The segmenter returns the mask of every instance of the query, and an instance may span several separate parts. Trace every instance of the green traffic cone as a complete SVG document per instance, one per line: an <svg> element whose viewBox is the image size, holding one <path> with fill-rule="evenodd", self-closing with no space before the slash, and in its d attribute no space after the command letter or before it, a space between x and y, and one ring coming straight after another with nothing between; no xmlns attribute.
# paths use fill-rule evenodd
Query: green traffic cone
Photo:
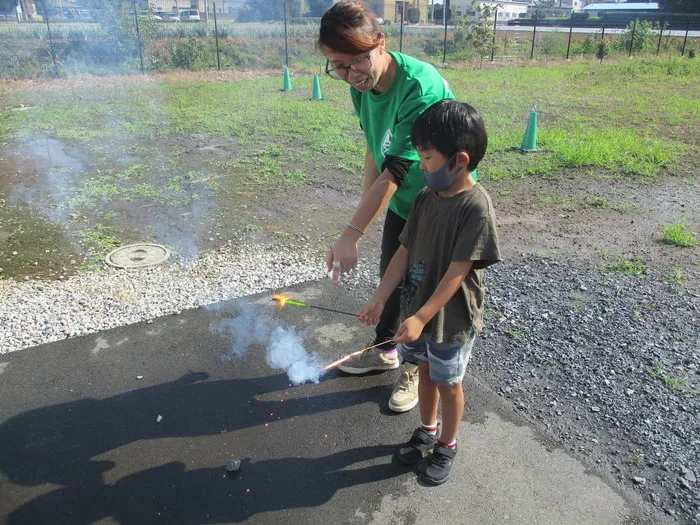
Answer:
<svg viewBox="0 0 700 525"><path fill-rule="evenodd" d="M519 149L523 152L537 152L537 118L536 105L531 111L523 140Z"/></svg>
<svg viewBox="0 0 700 525"><path fill-rule="evenodd" d="M284 76L283 87L280 91L291 91L292 89L291 79L289 71L287 67L285 67Z"/></svg>
<svg viewBox="0 0 700 525"><path fill-rule="evenodd" d="M312 99L315 100L323 100L322 94L321 91L319 75L315 74L313 80Z"/></svg>

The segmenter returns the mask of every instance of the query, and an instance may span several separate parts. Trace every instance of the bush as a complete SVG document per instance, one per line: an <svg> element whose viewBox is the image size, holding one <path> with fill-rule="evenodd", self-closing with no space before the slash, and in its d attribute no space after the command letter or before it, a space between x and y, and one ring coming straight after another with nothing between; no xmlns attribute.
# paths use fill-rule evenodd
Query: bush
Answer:
<svg viewBox="0 0 700 525"><path fill-rule="evenodd" d="M592 34L588 34L585 38L581 46L581 53L590 55L595 53L597 49L600 39L597 35Z"/></svg>
<svg viewBox="0 0 700 525"><path fill-rule="evenodd" d="M652 30L653 26L652 21L637 21L635 28L633 22L631 22L624 33L614 40L614 46L617 51L629 51L631 44L633 53L638 53L646 50L653 46L654 34ZM634 41L631 40L634 33Z"/></svg>
<svg viewBox="0 0 700 525"><path fill-rule="evenodd" d="M179 43L172 46L171 60L171 64L174 68L195 70L202 67L202 64L205 53L204 45L201 40L193 38L189 38L185 44Z"/></svg>
<svg viewBox="0 0 700 525"><path fill-rule="evenodd" d="M603 59L609 55L609 47L608 43L604 40L600 40L597 46L596 51L596 58L602 63Z"/></svg>

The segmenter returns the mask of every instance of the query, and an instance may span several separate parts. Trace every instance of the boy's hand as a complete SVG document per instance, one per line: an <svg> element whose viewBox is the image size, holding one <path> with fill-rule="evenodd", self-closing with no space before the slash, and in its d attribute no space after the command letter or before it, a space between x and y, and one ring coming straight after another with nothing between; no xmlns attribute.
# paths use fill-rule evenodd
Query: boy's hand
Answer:
<svg viewBox="0 0 700 525"><path fill-rule="evenodd" d="M393 337L393 341L398 344L405 343L410 343L415 341L420 337L425 326L426 325L415 316L411 316L404 321L398 329L395 336Z"/></svg>
<svg viewBox="0 0 700 525"><path fill-rule="evenodd" d="M385 302L374 295L361 309L357 317L363 322L367 324L377 324L384 308Z"/></svg>

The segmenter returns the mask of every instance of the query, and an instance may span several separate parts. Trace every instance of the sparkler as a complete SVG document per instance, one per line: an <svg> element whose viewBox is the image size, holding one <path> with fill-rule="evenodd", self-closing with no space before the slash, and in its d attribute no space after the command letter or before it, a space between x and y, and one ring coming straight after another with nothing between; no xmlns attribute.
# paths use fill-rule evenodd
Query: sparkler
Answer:
<svg viewBox="0 0 700 525"><path fill-rule="evenodd" d="M323 367L322 370L326 371L346 361L355 356L374 348L386 343L390 342L392 340L388 340L362 349L347 355Z"/></svg>
<svg viewBox="0 0 700 525"><path fill-rule="evenodd" d="M305 307L321 310L357 317L355 313L348 312L309 304L293 300L289 297L278 294L274 294L273 299L282 307L288 304L296 306Z"/></svg>

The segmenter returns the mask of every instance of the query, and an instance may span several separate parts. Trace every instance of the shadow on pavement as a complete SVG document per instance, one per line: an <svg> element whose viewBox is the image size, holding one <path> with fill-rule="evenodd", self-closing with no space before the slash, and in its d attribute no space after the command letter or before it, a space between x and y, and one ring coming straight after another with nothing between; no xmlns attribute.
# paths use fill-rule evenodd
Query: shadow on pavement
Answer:
<svg viewBox="0 0 700 525"><path fill-rule="evenodd" d="M207 373L190 373L172 382L140 389L103 399L83 399L24 412L9 419L0 426L0 441L4 450L0 457L0 470L10 483L27 486L58 485L63 487L33 498L12 511L9 518L11 524L46 523L88 524L109 516L123 524L155 523L202 523L244 520L261 512L316 506L328 502L339 489L404 475L406 471L386 460L376 461L393 453L395 445L351 448L317 458L312 444L299 442L299 433L291 433L285 452L296 457L244 461L240 477L226 477L223 466L188 470L182 461L166 462L144 458L143 465L159 465L122 476L112 484L105 482L105 474L124 459L124 452L115 449L144 440L219 435L223 429L227 432L239 431L266 424L271 412L281 421L340 409L367 402L374 403L385 397L385 387L378 386L352 392L335 392L283 401L260 401L255 397L288 388L287 376L280 374L261 378L206 381ZM156 424L153 416L160 413L177 414ZM91 459L111 452L120 459ZM139 465L139 458L125 458ZM6 495L13 489L6 483Z"/></svg>

